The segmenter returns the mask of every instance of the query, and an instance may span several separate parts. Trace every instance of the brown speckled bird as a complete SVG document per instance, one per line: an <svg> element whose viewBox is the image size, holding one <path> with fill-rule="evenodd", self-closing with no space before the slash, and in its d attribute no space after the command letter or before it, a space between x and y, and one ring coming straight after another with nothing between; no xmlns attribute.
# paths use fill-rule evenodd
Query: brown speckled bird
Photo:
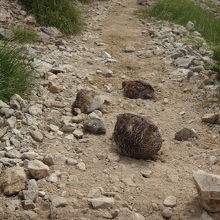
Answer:
<svg viewBox="0 0 220 220"><path fill-rule="evenodd" d="M103 105L104 101L102 97L98 94L95 92L91 90L87 90L83 89L77 93L76 99L73 104L72 107L72 111L73 115L77 115L77 113L75 110L75 108L79 108L80 109L82 113L90 113L97 109L98 109Z"/></svg>
<svg viewBox="0 0 220 220"><path fill-rule="evenodd" d="M139 98L144 99L151 99L155 98L154 90L152 86L149 84L148 83L137 80L138 81L125 81L122 83L123 93L124 91L124 96L129 97L127 98L135 99Z"/></svg>
<svg viewBox="0 0 220 220"><path fill-rule="evenodd" d="M156 125L151 122L143 117L128 113L118 115L116 124L114 129L113 138L118 148L119 152L123 155L132 157L140 159L145 159L153 157L160 149L162 145L162 139L160 134Z"/></svg>

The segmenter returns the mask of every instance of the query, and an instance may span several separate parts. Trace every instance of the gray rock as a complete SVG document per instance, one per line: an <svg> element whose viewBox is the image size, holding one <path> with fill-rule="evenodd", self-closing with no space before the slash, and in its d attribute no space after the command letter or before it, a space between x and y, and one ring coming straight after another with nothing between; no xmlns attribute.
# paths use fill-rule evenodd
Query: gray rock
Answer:
<svg viewBox="0 0 220 220"><path fill-rule="evenodd" d="M111 57L111 55L105 51L101 51L100 57L104 59L110 59Z"/></svg>
<svg viewBox="0 0 220 220"><path fill-rule="evenodd" d="M22 203L23 208L26 210L31 210L35 209L35 205L32 200L23 200Z"/></svg>
<svg viewBox="0 0 220 220"><path fill-rule="evenodd" d="M43 164L44 163L49 166L51 166L55 164L53 157L51 154L47 154L49 155L45 155L43 160Z"/></svg>
<svg viewBox="0 0 220 220"><path fill-rule="evenodd" d="M13 149L5 153L5 156L9 158L15 158L20 159L22 155L20 152L15 149Z"/></svg>
<svg viewBox="0 0 220 220"><path fill-rule="evenodd" d="M49 174L49 167L40 161L38 160L32 160L28 162L28 166L27 167L32 177L36 179L41 179L47 177Z"/></svg>
<svg viewBox="0 0 220 220"><path fill-rule="evenodd" d="M5 169L1 175L1 179L0 183L2 188L5 195L9 196L14 195L21 191L25 189L27 184L27 177L23 167L13 167L11 168L7 168L6 171Z"/></svg>
<svg viewBox="0 0 220 220"><path fill-rule="evenodd" d="M33 190L38 191L38 187L37 182L35 179L31 179L30 181L29 179L28 186L28 190Z"/></svg>
<svg viewBox="0 0 220 220"><path fill-rule="evenodd" d="M16 121L16 117L12 116L11 117L7 119L7 124L8 124L10 128L14 128L17 120Z"/></svg>
<svg viewBox="0 0 220 220"><path fill-rule="evenodd" d="M23 153L22 158L23 159L33 160L39 157L39 156L36 152L31 151Z"/></svg>
<svg viewBox="0 0 220 220"><path fill-rule="evenodd" d="M220 118L220 114L212 113L207 113L209 114L205 114L202 118L202 122L213 124L215 124L218 120Z"/></svg>
<svg viewBox="0 0 220 220"><path fill-rule="evenodd" d="M150 170L143 170L142 172L141 170L141 175L145 178L150 178L152 174L152 171Z"/></svg>
<svg viewBox="0 0 220 220"><path fill-rule="evenodd" d="M68 204L66 199L63 197L58 196L54 195L52 196L50 196L51 205L54 207L58 208L59 207L63 207L67 205Z"/></svg>
<svg viewBox="0 0 220 220"><path fill-rule="evenodd" d="M142 215L138 213L131 211L127 208L121 208L118 212L118 216L114 219L117 220L145 220L145 217Z"/></svg>
<svg viewBox="0 0 220 220"><path fill-rule="evenodd" d="M135 48L132 46L127 46L124 50L125 53L130 53L135 52Z"/></svg>
<svg viewBox="0 0 220 220"><path fill-rule="evenodd" d="M1 162L4 166L11 167L12 167L16 165L21 163L23 161L21 159L17 159L5 158L0 158L0 164Z"/></svg>
<svg viewBox="0 0 220 220"><path fill-rule="evenodd" d="M15 111L14 110L9 108L3 107L2 109L1 107L0 113L4 115L5 115L6 118L8 118L12 116L13 116L13 115Z"/></svg>
<svg viewBox="0 0 220 220"><path fill-rule="evenodd" d="M201 72L205 70L205 68L201 65L193 67L191 67L191 70L194 72Z"/></svg>
<svg viewBox="0 0 220 220"><path fill-rule="evenodd" d="M30 131L30 134L33 139L38 142L42 142L43 140L43 134L38 130L34 130L36 131Z"/></svg>
<svg viewBox="0 0 220 220"><path fill-rule="evenodd" d="M178 67L189 68L191 65L194 59L193 57L186 58L184 57L179 57L181 58L177 58L175 61L175 65Z"/></svg>
<svg viewBox="0 0 220 220"><path fill-rule="evenodd" d="M81 162L77 164L76 167L80 170L85 171L86 170L86 166L85 163Z"/></svg>
<svg viewBox="0 0 220 220"><path fill-rule="evenodd" d="M17 94L14 94L10 99L10 106L15 109L18 109L25 108L27 104L28 103Z"/></svg>
<svg viewBox="0 0 220 220"><path fill-rule="evenodd" d="M78 139L82 138L83 136L83 132L81 130L77 129L75 131L74 129L73 135Z"/></svg>
<svg viewBox="0 0 220 220"><path fill-rule="evenodd" d="M38 191L34 190L23 190L22 192L24 200L30 200L34 202L36 202L36 200L38 196Z"/></svg>
<svg viewBox="0 0 220 220"><path fill-rule="evenodd" d="M104 124L102 120L94 118L95 119L89 119L85 121L83 127L84 125L84 130L93 134L104 134L106 133L106 129Z"/></svg>
<svg viewBox="0 0 220 220"><path fill-rule="evenodd" d="M73 158L68 158L66 162L68 166L69 165L74 165L78 164L77 160L76 160Z"/></svg>
<svg viewBox="0 0 220 220"><path fill-rule="evenodd" d="M6 103L1 100L0 101L0 108L10 108L10 106L6 104Z"/></svg>
<svg viewBox="0 0 220 220"><path fill-rule="evenodd" d="M194 172L193 176L198 193L200 202L204 209L211 212L219 212L220 210L220 177L219 175L211 174L205 172L201 170L197 170L199 171Z"/></svg>
<svg viewBox="0 0 220 220"><path fill-rule="evenodd" d="M179 141L185 141L192 138L198 138L198 136L194 130L187 128L183 128L175 134L175 139Z"/></svg>
<svg viewBox="0 0 220 220"><path fill-rule="evenodd" d="M5 206L11 211L14 211L20 208L21 206L21 201L19 200L9 200L5 202Z"/></svg>
<svg viewBox="0 0 220 220"><path fill-rule="evenodd" d="M29 109L28 109L30 114L33 115L41 115L42 114L42 110L43 108L42 104L36 104L31 106L30 105Z"/></svg>
<svg viewBox="0 0 220 220"><path fill-rule="evenodd" d="M187 30L191 31L195 29L195 26L193 22L189 21L186 25Z"/></svg>
<svg viewBox="0 0 220 220"><path fill-rule="evenodd" d="M209 215L207 215L209 214L205 211L204 210L201 216L200 220L215 220Z"/></svg>
<svg viewBox="0 0 220 220"><path fill-rule="evenodd" d="M168 208L163 209L162 214L163 217L168 219L171 218L172 214L173 216L173 212L172 208L168 207Z"/></svg>
<svg viewBox="0 0 220 220"><path fill-rule="evenodd" d="M38 220L39 218L38 214L30 210L25 211L23 212L23 216L22 219L29 220Z"/></svg>
<svg viewBox="0 0 220 220"><path fill-rule="evenodd" d="M112 207L114 204L114 198L102 197L98 197L100 198L93 198L88 200L91 204L94 209L103 208L101 209Z"/></svg>
<svg viewBox="0 0 220 220"><path fill-rule="evenodd" d="M58 181L58 177L56 173L52 173L47 179L48 182L55 183Z"/></svg>
<svg viewBox="0 0 220 220"><path fill-rule="evenodd" d="M168 207L172 207L171 208L176 206L177 202L177 198L173 196L170 196L166 197L166 198L163 203L164 205L164 206Z"/></svg>
<svg viewBox="0 0 220 220"><path fill-rule="evenodd" d="M109 161L116 162L120 161L120 155L118 153L114 152L110 152L109 154L108 152L107 158Z"/></svg>
<svg viewBox="0 0 220 220"><path fill-rule="evenodd" d="M3 28L0 28L0 39L5 39L9 40L14 38L14 34L11 30Z"/></svg>

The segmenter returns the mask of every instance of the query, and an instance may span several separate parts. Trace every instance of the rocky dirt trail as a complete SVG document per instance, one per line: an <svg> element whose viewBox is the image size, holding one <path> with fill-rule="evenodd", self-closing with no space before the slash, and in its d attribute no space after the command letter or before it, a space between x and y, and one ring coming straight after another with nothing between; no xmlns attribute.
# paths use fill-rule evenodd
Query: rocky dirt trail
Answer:
<svg viewBox="0 0 220 220"><path fill-rule="evenodd" d="M33 50L42 55L38 61L42 72L47 72L46 79L39 79L39 87L30 99L29 115L25 113L26 126L40 132L27 139L28 146L21 153L24 167L29 164L32 159L39 159L50 165L49 176L38 180L38 197L36 202L30 206L22 204L29 211L22 211L17 197L14 203L10 202L12 198L1 195L2 205L2 219L29 219L96 220L107 219L130 220L160 220L167 218L174 220L196 220L200 218L203 212L198 200L195 186L192 176L193 172L199 169L212 173L218 174L220 170L218 161L220 137L216 126L209 126L201 121L202 116L216 108L215 104L213 109L205 107L203 96L211 90L212 86L200 89L195 70L191 81L187 79L189 67L183 72L180 62L177 66L173 65L176 61L169 57L178 50L168 41L174 36L176 45L191 47L190 43L182 44L181 38L187 30L180 26L141 20L135 13L140 8L134 0L128 0L119 2L97 2L92 6L91 15L96 14L98 18L90 17L90 23L83 35L67 39L57 40L58 43L50 42L45 50L43 45L28 48L29 52ZM132 113L147 117L158 126L164 141L161 150L155 160L139 160L121 156L116 151L112 138L112 134L117 116L121 113ZM71 105L79 89L91 89L105 96L106 102L102 111L91 112L90 117L100 118L105 122L107 133L104 135L94 135L83 132L82 122L85 115L71 116ZM148 82L155 88L156 98L152 100L132 99L124 98L122 90L122 82L127 80L142 80ZM175 133L184 127L194 129L198 135L198 139L192 139L182 142L174 139ZM49 81L61 90L54 94L48 91L47 85ZM190 62L194 66L199 66L198 53ZM47 69L54 69L61 72L56 75L48 73ZM45 155L49 155L50 162L45 160ZM213 219L220 219L219 215L214 215ZM172 202L163 202L166 198ZM28 157L26 152L32 152Z"/></svg>

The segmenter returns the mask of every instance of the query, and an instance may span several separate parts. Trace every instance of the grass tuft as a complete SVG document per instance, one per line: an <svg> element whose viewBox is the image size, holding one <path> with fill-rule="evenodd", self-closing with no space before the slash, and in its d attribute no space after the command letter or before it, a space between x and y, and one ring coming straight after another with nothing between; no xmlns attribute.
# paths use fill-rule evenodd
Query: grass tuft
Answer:
<svg viewBox="0 0 220 220"><path fill-rule="evenodd" d="M203 36L206 40L215 43L215 44L220 43L220 19L216 18L214 14L204 9L197 5L191 0L157 0L150 8L146 7L142 12L142 15L155 17L159 19L171 21L182 25L186 25L188 21L194 22L196 28Z"/></svg>
<svg viewBox="0 0 220 220"><path fill-rule="evenodd" d="M81 15L81 11L77 8L76 7L74 1L70 0L20 0L20 1L26 8L26 9L36 17L37 22L41 24L41 25L55 27L59 29L64 33L67 35L78 33L82 28L84 23Z"/></svg>
<svg viewBox="0 0 220 220"><path fill-rule="evenodd" d="M7 101L5 102L9 101L10 97L16 93L22 95L26 93L30 88L30 84L34 71L34 70L31 65L30 60L29 58L23 55L21 49L15 47L11 47L5 44L4 45L0 45L0 100Z"/></svg>
<svg viewBox="0 0 220 220"><path fill-rule="evenodd" d="M38 41L38 37L36 31L32 29L24 27L18 26L17 27L13 27L12 30L14 34L14 40L19 42L20 43L33 43Z"/></svg>

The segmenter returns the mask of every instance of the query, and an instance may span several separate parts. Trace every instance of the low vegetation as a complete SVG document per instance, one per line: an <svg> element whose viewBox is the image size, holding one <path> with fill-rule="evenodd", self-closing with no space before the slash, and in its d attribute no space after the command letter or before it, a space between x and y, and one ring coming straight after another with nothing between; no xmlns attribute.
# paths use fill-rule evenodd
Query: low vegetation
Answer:
<svg viewBox="0 0 220 220"><path fill-rule="evenodd" d="M67 35L78 33L82 28L83 24L82 16L81 15L81 11L75 6L74 1L70 0L20 0L20 1L26 8L29 12L35 16L38 23L44 26L52 26L57 28Z"/></svg>
<svg viewBox="0 0 220 220"><path fill-rule="evenodd" d="M217 44L220 43L220 19L216 18L214 14L203 9L190 0L157 0L155 4L150 7L146 7L141 13L145 16L150 16L155 17L159 19L171 21L182 25L186 25L188 21L192 21L195 25L196 30L200 32L207 41Z"/></svg>
<svg viewBox="0 0 220 220"><path fill-rule="evenodd" d="M12 30L14 34L14 40L19 42L20 43L33 43L37 41L38 39L38 37L36 31L32 29L24 27L18 26L17 27L13 27Z"/></svg>
<svg viewBox="0 0 220 220"><path fill-rule="evenodd" d="M20 49L15 47L11 47L5 44L4 45L0 45L0 100L6 101L7 102L13 94L17 93L18 94L22 95L26 93L27 93L30 88L31 81L34 71L34 70L31 65L30 60L29 58L23 55L21 50Z"/></svg>

